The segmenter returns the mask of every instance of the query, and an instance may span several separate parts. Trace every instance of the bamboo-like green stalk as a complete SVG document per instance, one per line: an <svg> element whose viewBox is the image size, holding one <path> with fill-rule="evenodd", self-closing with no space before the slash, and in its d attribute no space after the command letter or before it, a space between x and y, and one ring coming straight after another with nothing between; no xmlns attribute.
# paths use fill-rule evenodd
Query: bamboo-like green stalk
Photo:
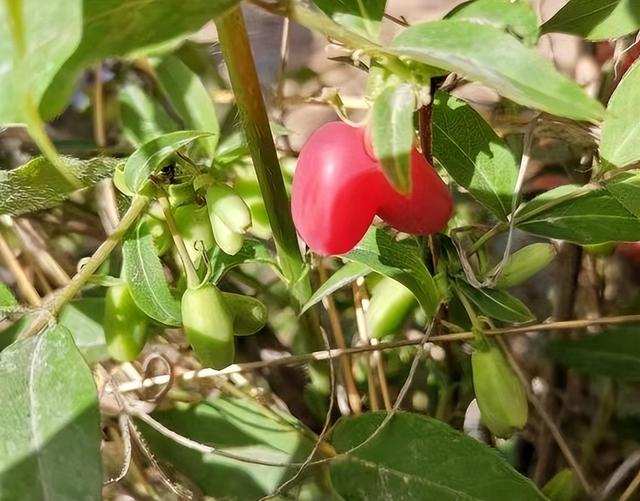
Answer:
<svg viewBox="0 0 640 501"><path fill-rule="evenodd" d="M257 72L242 12L238 7L216 21L222 52L228 71L237 106L271 227L281 267L289 288L293 306L297 311L311 296L312 290L309 276L299 248L298 241L292 218L288 196L286 191ZM304 350L320 349L323 345L317 313L312 308L300 318ZM319 389L327 389L327 374L324 367L316 367L314 383Z"/></svg>
<svg viewBox="0 0 640 501"><path fill-rule="evenodd" d="M311 289L309 281L303 278L305 269L290 211L290 207L262 93L241 9L237 8L216 21L221 46L243 127L266 208L283 273L288 282L295 300L300 305L310 297Z"/></svg>

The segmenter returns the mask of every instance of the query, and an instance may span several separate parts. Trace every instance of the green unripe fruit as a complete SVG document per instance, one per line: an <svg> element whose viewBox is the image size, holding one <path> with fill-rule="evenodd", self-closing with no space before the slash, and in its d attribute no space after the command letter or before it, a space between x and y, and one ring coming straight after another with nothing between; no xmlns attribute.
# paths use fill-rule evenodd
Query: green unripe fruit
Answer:
<svg viewBox="0 0 640 501"><path fill-rule="evenodd" d="M256 177L238 177L234 184L234 189L243 199L249 208L251 215L251 233L260 238L267 239L271 238L271 229L266 209Z"/></svg>
<svg viewBox="0 0 640 501"><path fill-rule="evenodd" d="M234 255L241 249L243 242L243 235L251 225L251 214L247 205L239 195L230 187L224 184L214 184L208 188L206 195L207 204L210 221L216 243L227 254Z"/></svg>
<svg viewBox="0 0 640 501"><path fill-rule="evenodd" d="M372 291L371 300L366 312L366 317L369 333L371 337L378 339L396 332L401 328L407 316L416 304L415 296L404 286L395 280L385 277L376 285Z"/></svg>
<svg viewBox="0 0 640 501"><path fill-rule="evenodd" d="M525 426L528 416L528 405L525 390L499 348L492 340L483 340L480 347L473 352L471 357L473 376L473 382L477 401L483 422L495 436L506 438L512 435L515 429L521 429Z"/></svg>
<svg viewBox="0 0 640 501"><path fill-rule="evenodd" d="M222 293L214 285L206 284L194 289L187 289L183 295L181 303L182 320L185 333L197 357L204 366L221 369L233 363L235 350L234 344L233 317L227 306Z"/></svg>
<svg viewBox="0 0 640 501"><path fill-rule="evenodd" d="M570 468L566 468L559 471L542 489L543 494L551 501L576 501L583 492L574 472Z"/></svg>
<svg viewBox="0 0 640 501"><path fill-rule="evenodd" d="M244 239L242 234L230 230L216 214L210 214L210 221L216 243L226 254L235 255L242 247Z"/></svg>
<svg viewBox="0 0 640 501"><path fill-rule="evenodd" d="M214 184L207 189L206 198L210 217L217 216L220 220L230 231L242 234L251 226L251 214L247 205L241 197L230 187L224 184Z"/></svg>
<svg viewBox="0 0 640 501"><path fill-rule="evenodd" d="M189 204L174 209L174 216L178 230L183 239L189 255L192 261L197 262L200 256L200 247L196 248L197 242L202 242L206 251L213 248L215 242L208 216L206 207L199 207L194 204Z"/></svg>
<svg viewBox="0 0 640 501"><path fill-rule="evenodd" d="M108 287L105 299L105 309L103 325L107 349L112 358L119 361L130 361L135 360L144 347L148 336L149 319L136 305L130 293L129 286L125 283Z"/></svg>
<svg viewBox="0 0 640 501"><path fill-rule="evenodd" d="M536 243L527 246L510 255L496 283L496 287L501 288L508 288L516 286L525 282L550 264L555 258L557 254L556 248L552 244L544 243Z"/></svg>
<svg viewBox="0 0 640 501"><path fill-rule="evenodd" d="M235 336L244 336L254 334L263 328L267 322L268 316L267 307L260 301L252 297L226 292L222 292L225 301L233 317L233 328Z"/></svg>

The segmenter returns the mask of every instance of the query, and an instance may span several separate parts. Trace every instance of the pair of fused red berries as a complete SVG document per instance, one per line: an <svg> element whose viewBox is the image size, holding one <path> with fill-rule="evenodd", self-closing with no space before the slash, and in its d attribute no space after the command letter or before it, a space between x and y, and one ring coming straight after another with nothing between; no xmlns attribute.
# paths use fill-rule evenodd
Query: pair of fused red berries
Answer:
<svg viewBox="0 0 640 501"><path fill-rule="evenodd" d="M299 157L293 182L292 197L292 208L294 223L301 237L313 251L327 256L346 253L356 246L377 215L395 229L407 233L425 235L434 234L445 226L451 214L452 200L446 186L425 158L414 147L410 157L412 180L410 195L406 196L396 191L387 179L379 162L371 152L365 128L355 128L341 122L333 122L323 126L315 132L304 146Z"/></svg>

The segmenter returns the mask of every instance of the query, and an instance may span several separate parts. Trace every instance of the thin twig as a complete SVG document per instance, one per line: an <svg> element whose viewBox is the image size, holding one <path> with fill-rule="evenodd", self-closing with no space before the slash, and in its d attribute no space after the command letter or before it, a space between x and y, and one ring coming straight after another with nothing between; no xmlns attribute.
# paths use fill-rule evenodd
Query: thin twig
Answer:
<svg viewBox="0 0 640 501"><path fill-rule="evenodd" d="M300 355L295 355L267 361L257 361L240 364L233 364L221 370L208 368L197 370L187 371L176 377L177 380L186 381L223 376L230 374L253 371L269 367L302 365L310 362L327 360L332 357L337 357L347 354L354 354L380 350L397 349L407 346L420 346L424 342L420 339L406 339L398 341L389 342L343 349L324 350ZM484 334L488 336L503 335L513 335L536 332L579 329L597 325L614 325L630 323L640 323L640 315L628 315L593 319L575 320L537 324L528 326L485 330ZM140 390L158 385L166 385L169 379L169 375L162 375L140 381L132 381L118 385L118 391L123 393ZM471 331L447 334L430 337L429 341L435 343L445 343L471 340L474 336Z"/></svg>
<svg viewBox="0 0 640 501"><path fill-rule="evenodd" d="M624 479L626 478L631 471L640 465L640 450L636 450L627 457L616 469L611 475L600 493L597 497L597 501L607 501L611 499L613 493Z"/></svg>
<svg viewBox="0 0 640 501"><path fill-rule="evenodd" d="M18 288L25 300L32 306L40 306L42 303L40 296L27 277L25 273L2 234L0 232L0 256L15 279Z"/></svg>
<svg viewBox="0 0 640 501"><path fill-rule="evenodd" d="M640 470L638 472L632 481L620 497L618 501L628 501L633 495L640 486Z"/></svg>
<svg viewBox="0 0 640 501"><path fill-rule="evenodd" d="M357 332L361 342L366 346L370 346L367 325L363 307L360 287L354 282L352 285ZM365 352L364 358L367 376L367 380L369 399L369 408L374 411L380 409L376 385L376 379L373 370L373 366L369 352Z"/></svg>
<svg viewBox="0 0 640 501"><path fill-rule="evenodd" d="M329 362L330 372L330 386L331 390L329 399L329 403L323 427L310 453L294 475L278 487L275 492L271 495L263 497L261 501L277 498L288 486L293 485L306 469L313 461L313 459L318 451L325 442L324 440L330 428L333 411L335 396L336 381L335 374L334 358L330 358ZM327 349L330 347L328 339L323 329L323 340ZM331 456L329 457L335 457L335 454Z"/></svg>
<svg viewBox="0 0 640 501"><path fill-rule="evenodd" d="M501 347L509 363L526 390L528 399L541 417L568 463L574 471L585 492L590 494L592 489L582 468L570 448L559 428L545 408L543 404L537 397L532 390L528 378L512 355L506 343L499 337L496 338Z"/></svg>
<svg viewBox="0 0 640 501"><path fill-rule="evenodd" d="M352 413L356 415L361 413L362 409L362 404L352 371L351 360L347 354L342 354L340 358L342 373L347 393L348 400ZM323 299L323 304L326 308L334 340L338 348L343 350L347 348L342 327L335 303L332 295L329 295ZM318 258L318 270L321 283L324 283L327 279L326 267L322 258Z"/></svg>
<svg viewBox="0 0 640 501"><path fill-rule="evenodd" d="M31 222L25 219L15 219L15 233L21 241L27 252L31 255L38 266L43 272L53 283L57 287L64 287L69 283L70 278L63 268L47 250L45 241L33 226Z"/></svg>
<svg viewBox="0 0 640 501"><path fill-rule="evenodd" d="M381 352L376 350L372 355L373 365L376 370L377 379L382 397L384 408L388 411L391 409L392 405L389 393L388 385L381 355ZM360 305L362 309L363 333L366 338L366 344L373 345L377 344L377 340L372 339L369 333L369 327L366 320L366 313L369 303L369 299L366 288L364 286L364 277L360 277L355 282L360 300Z"/></svg>

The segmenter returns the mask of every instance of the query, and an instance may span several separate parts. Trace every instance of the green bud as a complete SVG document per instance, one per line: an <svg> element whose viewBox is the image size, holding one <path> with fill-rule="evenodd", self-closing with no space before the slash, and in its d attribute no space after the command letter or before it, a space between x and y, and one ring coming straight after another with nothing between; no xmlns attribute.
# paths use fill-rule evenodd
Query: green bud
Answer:
<svg viewBox="0 0 640 501"><path fill-rule="evenodd" d="M210 217L217 216L232 232L243 234L251 225L251 214L247 205L241 197L230 187L224 184L218 183L208 187L206 194L206 199Z"/></svg>
<svg viewBox="0 0 640 501"><path fill-rule="evenodd" d="M210 218L211 226L215 240L218 245L226 254L233 255L237 254L242 247L244 238L242 234L230 230L218 216L210 213Z"/></svg>
<svg viewBox="0 0 640 501"><path fill-rule="evenodd" d="M496 283L496 287L501 288L508 288L513 287L525 282L547 266L553 261L557 254L556 248L552 244L544 243L536 243L527 246L510 255Z"/></svg>
<svg viewBox="0 0 640 501"><path fill-rule="evenodd" d="M145 227L145 231L148 231L152 237L154 246L158 255L162 256L167 253L173 243L171 235L166 224L162 221L150 215L146 215L143 219L143 223Z"/></svg>
<svg viewBox="0 0 640 501"><path fill-rule="evenodd" d="M471 363L472 361L473 382L477 401L483 422L494 435L503 438L510 437L515 429L521 429L525 426L528 416L528 405L525 390L500 349L492 340L484 339L478 348L472 354Z"/></svg>
<svg viewBox="0 0 640 501"><path fill-rule="evenodd" d="M410 312L416 305L416 299L412 292L403 285L391 278L385 277L373 288L370 302L366 312L366 318L370 336L374 338L378 339L396 332L401 328L406 318Z"/></svg>
<svg viewBox="0 0 640 501"><path fill-rule="evenodd" d="M174 209L174 215L179 233L183 239L189 256L194 263L199 261L200 257L200 247L196 248L197 242L202 242L206 250L212 249L215 243L210 222L207 213L206 207L198 207L194 204L188 204Z"/></svg>
<svg viewBox="0 0 640 501"><path fill-rule="evenodd" d="M226 292L222 292L226 304L233 317L233 328L235 336L242 336L254 334L263 328L267 322L268 316L267 307L260 301L255 298L248 296Z"/></svg>

